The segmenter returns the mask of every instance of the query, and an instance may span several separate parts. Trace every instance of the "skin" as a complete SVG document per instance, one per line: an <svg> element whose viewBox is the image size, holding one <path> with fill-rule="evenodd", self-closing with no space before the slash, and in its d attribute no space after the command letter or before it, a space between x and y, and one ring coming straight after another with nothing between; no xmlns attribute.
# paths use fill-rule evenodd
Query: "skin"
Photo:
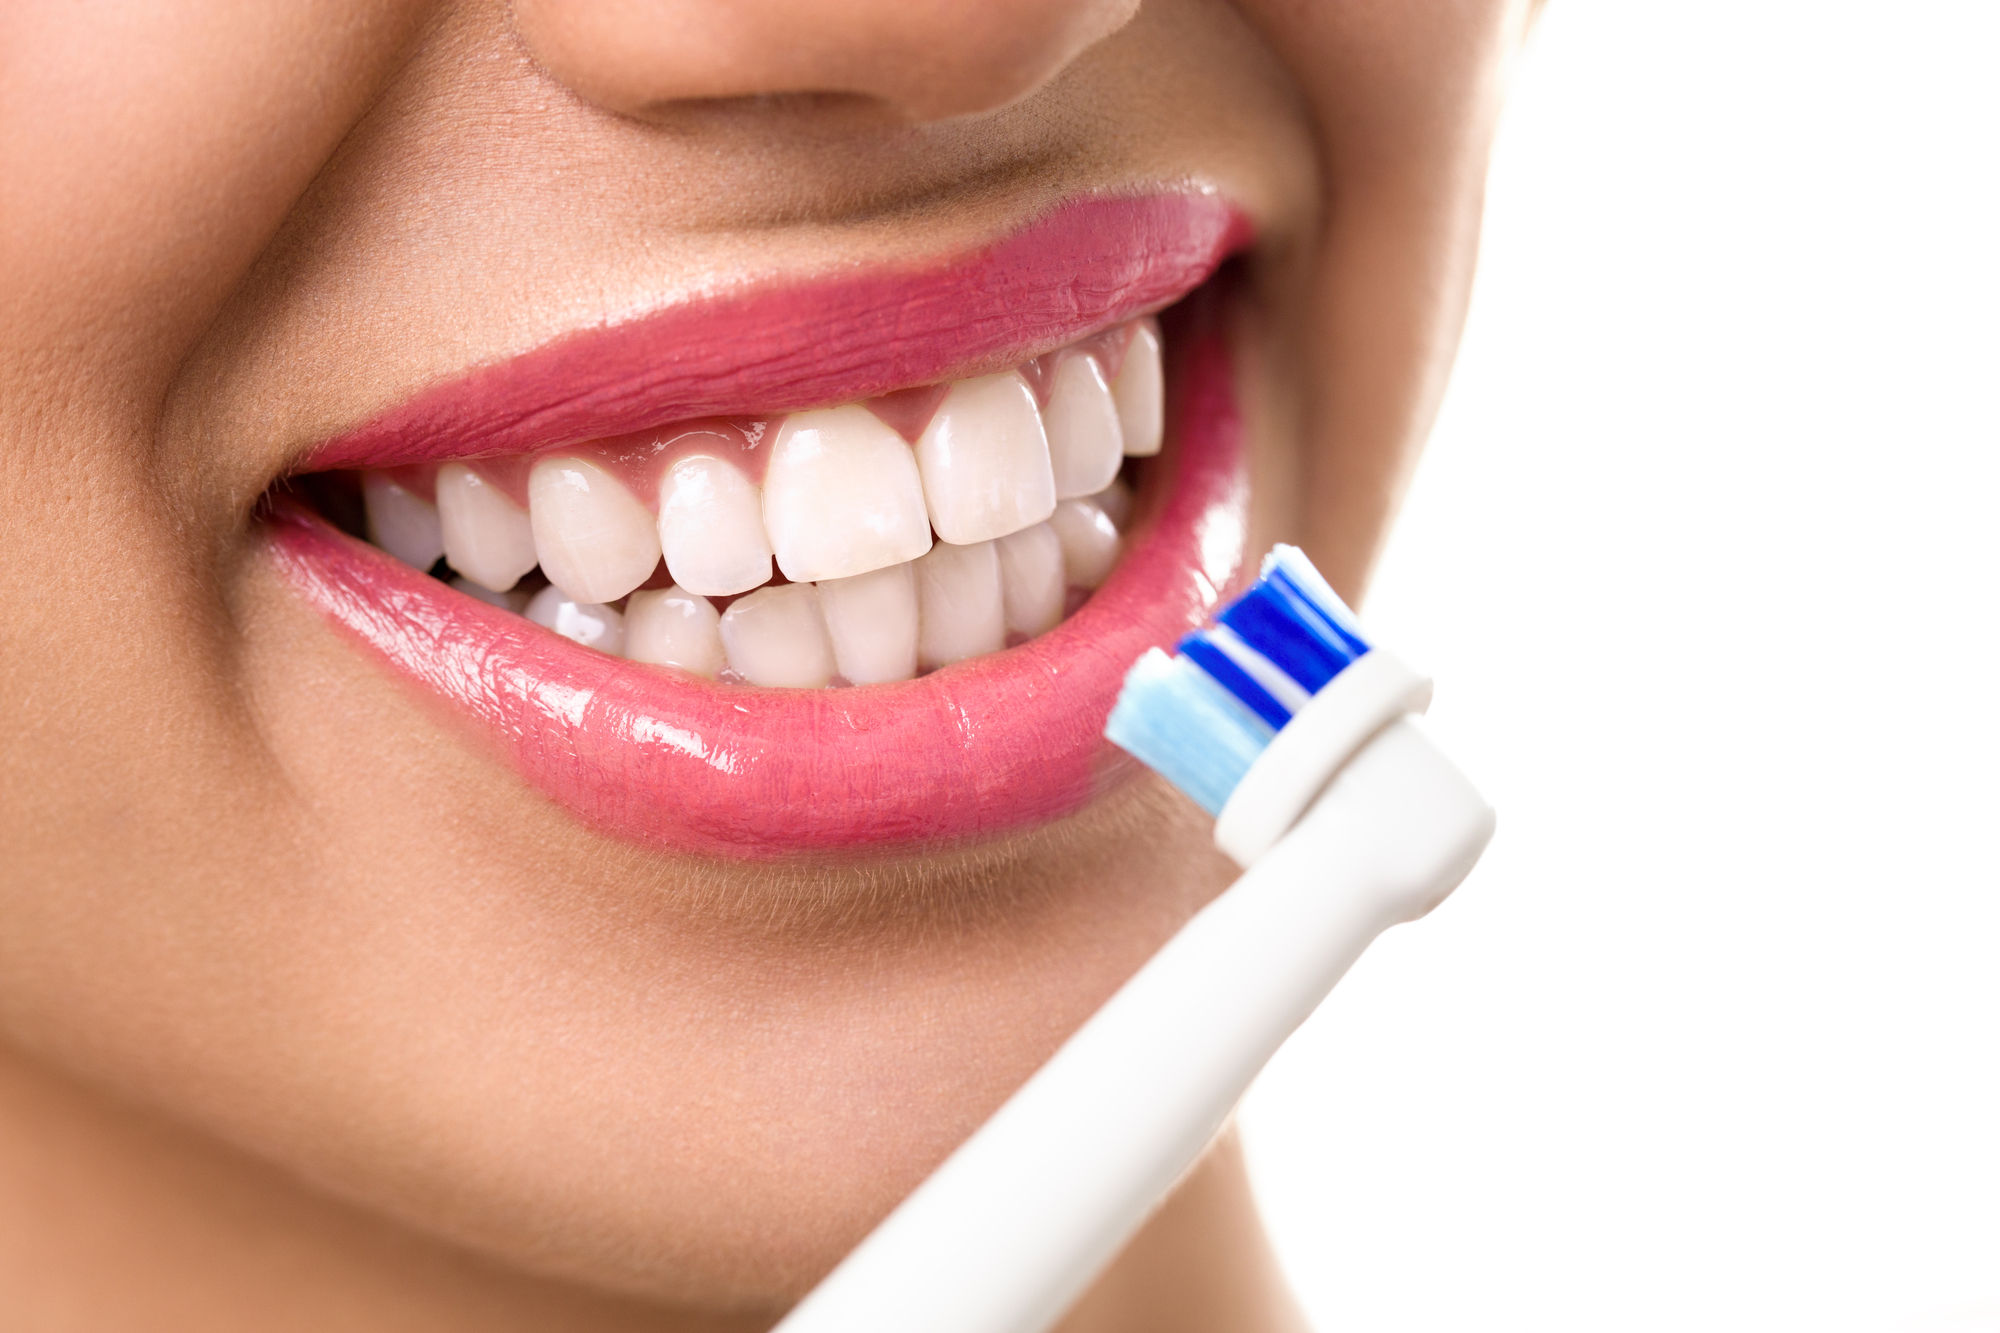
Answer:
<svg viewBox="0 0 2000 1333"><path fill-rule="evenodd" d="M1259 225L1239 343L1254 492L1252 547L1297 538L1346 595L1358 598L1441 391L1466 301L1492 124L1527 6L1502 0L1292 3L818 0L445 3L204 0L169 6L17 0L0 11L0 277L0 680L12 729L0 765L0 1294L17 1328L722 1329L767 1327L1229 876L1197 811L1158 785L1139 785L1049 829L952 855L748 868L645 853L586 832L326 629L272 574L252 521L257 499L306 449L444 375L701 282L967 245L1074 190L1196 180L1221 185ZM1234 1142L1226 1136L1068 1320L1069 1330L1300 1327L1262 1241Z"/></svg>

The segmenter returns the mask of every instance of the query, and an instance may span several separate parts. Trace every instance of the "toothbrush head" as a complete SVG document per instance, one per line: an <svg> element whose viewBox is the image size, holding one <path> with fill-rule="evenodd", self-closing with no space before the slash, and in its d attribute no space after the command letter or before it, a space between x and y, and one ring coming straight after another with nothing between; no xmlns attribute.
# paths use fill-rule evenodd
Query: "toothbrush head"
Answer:
<svg viewBox="0 0 2000 1333"><path fill-rule="evenodd" d="M1215 625L1185 635L1172 655L1152 648L1132 667L1106 724L1105 735L1163 775L1211 814L1218 815L1255 760L1298 712L1335 677L1371 650L1349 609L1298 548L1281 543L1264 559L1257 582L1219 614Z"/></svg>

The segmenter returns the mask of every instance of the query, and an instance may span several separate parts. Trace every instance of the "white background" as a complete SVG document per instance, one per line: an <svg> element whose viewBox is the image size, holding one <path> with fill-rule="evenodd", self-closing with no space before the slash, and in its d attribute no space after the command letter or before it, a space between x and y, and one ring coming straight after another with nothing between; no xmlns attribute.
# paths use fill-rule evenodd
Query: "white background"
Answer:
<svg viewBox="0 0 2000 1333"><path fill-rule="evenodd" d="M1482 269L1450 398L1365 613L1378 637L1438 676L1434 729L1501 810L1500 833L1475 876L1430 919L1385 936L1266 1074L1242 1114L1256 1182L1287 1269L1320 1330L2000 1330L2000 630L2000 4L1552 1L1519 69L1494 168Z"/></svg>

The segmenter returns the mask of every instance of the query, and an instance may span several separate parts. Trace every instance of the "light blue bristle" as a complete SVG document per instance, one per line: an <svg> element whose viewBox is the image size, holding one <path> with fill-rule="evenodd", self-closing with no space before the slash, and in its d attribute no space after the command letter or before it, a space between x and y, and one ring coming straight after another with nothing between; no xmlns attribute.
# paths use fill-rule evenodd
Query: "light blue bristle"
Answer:
<svg viewBox="0 0 2000 1333"><path fill-rule="evenodd" d="M1157 771L1215 816L1240 780L1276 732L1184 657L1171 657L1156 648L1148 651L1130 670L1104 730L1107 737Z"/></svg>
<svg viewBox="0 0 2000 1333"><path fill-rule="evenodd" d="M1219 615L1220 626L1185 636L1174 656L1152 649L1130 669L1104 735L1154 768L1212 814L1217 814L1257 757L1303 703L1370 648L1351 612L1298 548L1280 544L1263 560L1258 581Z"/></svg>

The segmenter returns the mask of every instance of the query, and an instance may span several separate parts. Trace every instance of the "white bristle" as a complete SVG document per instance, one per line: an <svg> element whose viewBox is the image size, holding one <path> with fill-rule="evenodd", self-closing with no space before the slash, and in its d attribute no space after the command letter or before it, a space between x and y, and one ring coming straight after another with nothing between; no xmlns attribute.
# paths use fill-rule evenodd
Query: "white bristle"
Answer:
<svg viewBox="0 0 2000 1333"><path fill-rule="evenodd" d="M1275 735L1274 730L1186 660L1154 648L1141 657L1130 670L1104 730L1106 736L1153 768L1213 815L1218 815L1232 791Z"/></svg>

